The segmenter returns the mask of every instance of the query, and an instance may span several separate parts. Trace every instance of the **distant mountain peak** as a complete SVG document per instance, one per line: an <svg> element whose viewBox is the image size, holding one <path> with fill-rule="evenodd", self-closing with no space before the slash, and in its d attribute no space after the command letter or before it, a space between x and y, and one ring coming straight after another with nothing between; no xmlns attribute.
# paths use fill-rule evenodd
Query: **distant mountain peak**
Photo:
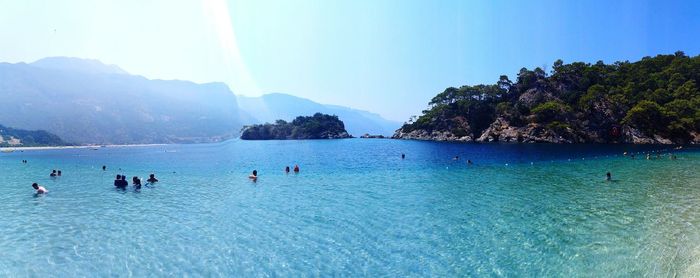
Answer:
<svg viewBox="0 0 700 278"><path fill-rule="evenodd" d="M56 70L75 71L83 73L102 74L129 74L117 66L105 64L98 60L94 59L87 59L71 57L47 57L28 64L35 67Z"/></svg>

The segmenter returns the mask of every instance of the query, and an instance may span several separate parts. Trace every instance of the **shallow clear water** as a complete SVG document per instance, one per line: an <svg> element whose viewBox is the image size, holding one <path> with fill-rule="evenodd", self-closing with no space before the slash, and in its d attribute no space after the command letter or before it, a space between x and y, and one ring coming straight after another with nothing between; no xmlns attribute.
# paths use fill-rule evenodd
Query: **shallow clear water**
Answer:
<svg viewBox="0 0 700 278"><path fill-rule="evenodd" d="M635 160L621 156L623 151L638 152L665 148L660 146L459 144L389 140L354 139L322 141L230 141L218 144L33 151L0 154L0 276L79 276L191 274L197 276L630 276L692 276L700 272L700 153L695 150L677 152L678 159L645 160L640 154ZM112 185L115 174L144 177L152 171L162 181L151 189L118 191ZM34 196L30 183L39 182L51 192L44 196ZM300 174L285 174L282 168L296 164L301 166ZM52 181L48 176L51 169L62 169L63 176ZM258 169L260 178L255 183L246 178L253 169ZM615 182L603 182L607 170L612 172ZM468 158L476 164L465 165Z"/></svg>

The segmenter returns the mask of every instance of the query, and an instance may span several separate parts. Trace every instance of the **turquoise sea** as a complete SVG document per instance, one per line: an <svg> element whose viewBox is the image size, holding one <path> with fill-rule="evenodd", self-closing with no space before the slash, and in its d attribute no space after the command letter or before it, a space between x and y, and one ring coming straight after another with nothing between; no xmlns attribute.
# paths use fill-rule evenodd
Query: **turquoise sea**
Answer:
<svg viewBox="0 0 700 278"><path fill-rule="evenodd" d="M692 148L676 151L677 161L664 156L647 161L640 152L669 148L665 146L466 144L370 139L277 141L231 141L215 144L26 151L0 154L0 276L64 277L79 276L351 276L431 276L444 277L465 276L587 277L617 276L642 277L693 276L700 273L700 151ZM115 174L144 177L153 172L161 181L151 188L116 190L112 184ZM45 186L50 192L40 197L33 194L32 181ZM283 167L299 164L300 174L284 174ZM48 178L51 169L62 169L62 178ZM254 168L260 173L256 183L246 178ZM604 182L606 171L612 172L614 182ZM638 153L636 159L622 156L623 151Z"/></svg>

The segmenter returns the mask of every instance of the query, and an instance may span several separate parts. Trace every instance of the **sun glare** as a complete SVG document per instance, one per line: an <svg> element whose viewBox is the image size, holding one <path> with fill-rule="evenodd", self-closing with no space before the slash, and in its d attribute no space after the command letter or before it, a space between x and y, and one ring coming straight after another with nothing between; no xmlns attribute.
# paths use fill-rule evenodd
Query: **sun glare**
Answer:
<svg viewBox="0 0 700 278"><path fill-rule="evenodd" d="M225 0L203 0L202 4L206 18L215 30L219 41L220 47L232 80L229 85L235 93L249 95L259 95L261 92L255 81L248 70L242 57L240 50L236 41L235 31L233 27L233 22L229 14L228 5Z"/></svg>

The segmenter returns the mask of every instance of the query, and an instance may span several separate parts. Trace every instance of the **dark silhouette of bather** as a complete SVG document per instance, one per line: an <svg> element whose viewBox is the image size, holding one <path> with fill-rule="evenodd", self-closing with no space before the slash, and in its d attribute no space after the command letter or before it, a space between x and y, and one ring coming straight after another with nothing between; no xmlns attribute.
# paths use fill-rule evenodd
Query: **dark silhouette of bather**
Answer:
<svg viewBox="0 0 700 278"><path fill-rule="evenodd" d="M156 176L154 174L150 174L149 176L149 180L148 178L147 182L152 183L158 182L158 179L154 177Z"/></svg>
<svg viewBox="0 0 700 278"><path fill-rule="evenodd" d="M128 182L125 180L125 176L123 175L117 175L114 182L114 186L120 189L124 189L128 186Z"/></svg>
<svg viewBox="0 0 700 278"><path fill-rule="evenodd" d="M132 184L136 190L140 189L142 185L141 182L140 178L139 178L136 176L135 175L132 179Z"/></svg>

